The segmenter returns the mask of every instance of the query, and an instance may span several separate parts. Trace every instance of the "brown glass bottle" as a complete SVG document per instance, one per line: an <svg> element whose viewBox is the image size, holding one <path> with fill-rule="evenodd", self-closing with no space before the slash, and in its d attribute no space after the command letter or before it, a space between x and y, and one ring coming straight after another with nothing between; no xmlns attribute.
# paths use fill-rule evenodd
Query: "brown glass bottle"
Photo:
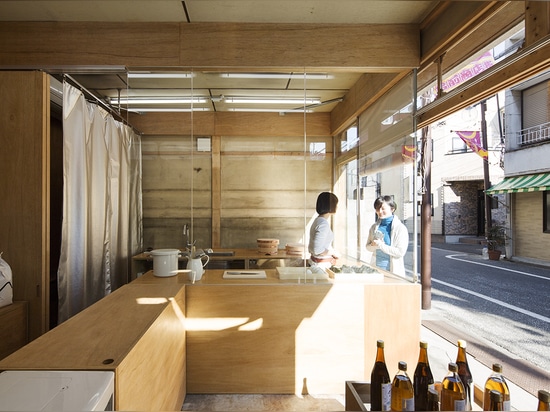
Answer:
<svg viewBox="0 0 550 412"><path fill-rule="evenodd" d="M433 386L434 382L433 375L429 364L427 348L428 346L427 342L421 341L420 344L420 349L418 361L413 377L415 408L416 411L426 411L428 407L428 390L430 386Z"/></svg>
<svg viewBox="0 0 550 412"><path fill-rule="evenodd" d="M372 370L371 375L371 411L389 411L391 407L391 381L385 361L384 350L384 340L377 340L377 351L375 363Z"/></svg>
<svg viewBox="0 0 550 412"><path fill-rule="evenodd" d="M471 372L468 364L466 350L466 341L462 340L458 340L458 351L457 356L456 363L458 367L458 374L463 384L465 390L466 410L472 410L472 386L473 380Z"/></svg>
<svg viewBox="0 0 550 412"><path fill-rule="evenodd" d="M427 406L426 411L438 411L440 410L439 401L439 393L434 387L430 387L428 390L427 397Z"/></svg>
<svg viewBox="0 0 550 412"><path fill-rule="evenodd" d="M398 364L398 371L392 383L391 394L391 411L414 411L414 393L413 384L407 373L407 363L401 360Z"/></svg>
<svg viewBox="0 0 550 412"><path fill-rule="evenodd" d="M491 390L489 393L489 404L488 409L484 409L484 410L493 411L503 411L503 394L497 390Z"/></svg>
<svg viewBox="0 0 550 412"><path fill-rule="evenodd" d="M490 394L493 389L501 393L503 398L503 404L502 406L504 411L510 411L510 392L507 384L502 374L502 366L496 363L492 365L493 372L486 381L485 386L484 393L483 410L487 411L492 410L490 405Z"/></svg>
<svg viewBox="0 0 550 412"><path fill-rule="evenodd" d="M538 404L537 411L550 411L550 392L549 392L545 390L539 390L538 393Z"/></svg>
<svg viewBox="0 0 550 412"><path fill-rule="evenodd" d="M440 409L443 411L464 411L466 407L466 400L464 387L458 373L458 367L456 363L449 363L449 372L442 382L441 399Z"/></svg>

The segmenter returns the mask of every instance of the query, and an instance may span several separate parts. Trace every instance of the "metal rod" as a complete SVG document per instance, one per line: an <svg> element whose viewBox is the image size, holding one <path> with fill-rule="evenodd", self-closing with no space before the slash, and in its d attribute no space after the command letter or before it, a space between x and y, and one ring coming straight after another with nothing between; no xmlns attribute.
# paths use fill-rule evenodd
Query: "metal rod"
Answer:
<svg viewBox="0 0 550 412"><path fill-rule="evenodd" d="M121 116L120 113L116 112L112 107L108 105L96 96L68 74L63 74L63 79L73 86L77 88L89 97L95 100L97 103L99 105L120 121L132 129L136 133L141 136L141 133L128 123L128 121Z"/></svg>

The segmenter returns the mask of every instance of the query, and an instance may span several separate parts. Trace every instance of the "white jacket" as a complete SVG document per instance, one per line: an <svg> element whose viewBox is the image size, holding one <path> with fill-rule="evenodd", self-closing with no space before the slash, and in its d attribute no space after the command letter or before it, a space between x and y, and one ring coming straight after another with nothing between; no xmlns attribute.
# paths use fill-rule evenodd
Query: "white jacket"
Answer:
<svg viewBox="0 0 550 412"><path fill-rule="evenodd" d="M379 246L379 249L390 256L390 272L405 277L404 257L407 251L409 242L409 236L407 227L402 223L398 217L394 215L391 227L391 246L384 243ZM372 246L371 243L374 239L374 232L378 229L379 223L378 221L370 227L366 247L368 251L372 252L371 265L376 268L376 254L377 246Z"/></svg>

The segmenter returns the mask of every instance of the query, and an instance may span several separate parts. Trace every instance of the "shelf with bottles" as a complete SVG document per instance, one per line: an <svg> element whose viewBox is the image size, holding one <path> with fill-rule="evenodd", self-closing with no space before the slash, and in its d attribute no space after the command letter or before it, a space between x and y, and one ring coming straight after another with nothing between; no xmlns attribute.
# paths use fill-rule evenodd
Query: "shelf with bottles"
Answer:
<svg viewBox="0 0 550 412"><path fill-rule="evenodd" d="M474 386L474 381L470 368L466 351L467 345L464 340L458 341L456 361L448 364L448 374L441 379L434 379L429 362L427 342L421 340L417 366L411 377L414 394L414 408L411 408L410 396L399 395L400 400L396 402L393 398L395 390L390 382L390 376L386 365L384 352L385 348L383 341L379 340L377 344L376 359L371 372L371 382L364 382L350 381L346 382L346 410L418 410L422 411L443 410L496 410L493 408L502 408L502 410L511 410L510 391L502 373L503 369L501 364L495 363L491 374L486 378L484 385L478 384ZM542 389L539 393L539 410L549 410L550 393ZM393 383L403 381L397 377L406 373L406 362L399 362L398 367ZM525 410L535 410L536 404L520 405ZM493 402L491 402L491 391L498 391L502 396L498 397L493 394ZM355 404L348 409L348 398Z"/></svg>

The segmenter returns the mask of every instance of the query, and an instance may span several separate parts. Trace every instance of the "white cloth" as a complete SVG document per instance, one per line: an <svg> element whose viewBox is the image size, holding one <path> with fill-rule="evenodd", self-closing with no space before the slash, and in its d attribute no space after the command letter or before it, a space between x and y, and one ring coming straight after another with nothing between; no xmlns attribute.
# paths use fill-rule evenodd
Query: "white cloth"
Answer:
<svg viewBox="0 0 550 412"><path fill-rule="evenodd" d="M0 252L0 307L9 305L13 303L13 286L12 281L13 277L11 268L7 262L3 260Z"/></svg>
<svg viewBox="0 0 550 412"><path fill-rule="evenodd" d="M333 250L332 243L334 235L331 229L329 221L322 216L318 216L311 225L308 249L311 256L317 258L328 258L332 257L331 251ZM314 262L310 257L309 262L311 266L317 266L329 268L332 264L330 261L322 262ZM328 250L330 254L323 254Z"/></svg>
<svg viewBox="0 0 550 412"><path fill-rule="evenodd" d="M100 107L87 101L81 91L64 82L63 123L63 170L64 180L62 238L58 272L59 324L102 298L128 281L129 275L129 259L142 250L141 165L141 138L128 127L116 120Z"/></svg>
<svg viewBox="0 0 550 412"><path fill-rule="evenodd" d="M372 252L371 265L375 267L376 265L376 250L379 249L390 256L390 272L394 273L401 276L405 277L404 257L407 251L409 242L409 236L407 227L402 223L398 217L395 214L391 225L390 245L383 243L379 247L371 246L371 243L374 239L374 233L378 228L379 222L374 223L370 228L366 247L368 251Z"/></svg>

